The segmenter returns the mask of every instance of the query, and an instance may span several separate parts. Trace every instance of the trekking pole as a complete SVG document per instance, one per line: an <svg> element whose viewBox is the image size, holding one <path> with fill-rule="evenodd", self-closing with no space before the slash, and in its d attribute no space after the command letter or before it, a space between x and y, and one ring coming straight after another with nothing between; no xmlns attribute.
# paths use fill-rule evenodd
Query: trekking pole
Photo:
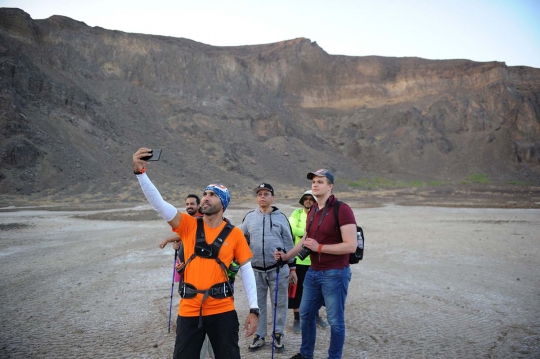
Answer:
<svg viewBox="0 0 540 359"><path fill-rule="evenodd" d="M172 304L174 288L174 282L176 267L176 262L177 258L178 250L175 250L173 266L172 282L170 298L169 318L168 321L168 333L170 333L170 329L172 310Z"/></svg>
<svg viewBox="0 0 540 359"><path fill-rule="evenodd" d="M272 354L271 358L274 359L274 348L276 332L275 333L276 323L276 318L278 299L279 278L280 266L282 262L281 257L280 258L277 263L276 272L276 280L275 293L274 308L273 319L272 346ZM277 251L282 251L280 247L276 248Z"/></svg>

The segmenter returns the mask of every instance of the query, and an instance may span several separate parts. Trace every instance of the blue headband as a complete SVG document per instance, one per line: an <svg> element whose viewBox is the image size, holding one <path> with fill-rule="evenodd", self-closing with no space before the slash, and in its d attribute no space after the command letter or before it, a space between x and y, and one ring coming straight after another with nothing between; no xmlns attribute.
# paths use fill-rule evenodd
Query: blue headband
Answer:
<svg viewBox="0 0 540 359"><path fill-rule="evenodd" d="M225 211L229 204L230 200L230 194L228 189L224 186L220 184L210 184L205 188L205 192L207 190L211 190L218 195L221 201L223 208L224 212Z"/></svg>

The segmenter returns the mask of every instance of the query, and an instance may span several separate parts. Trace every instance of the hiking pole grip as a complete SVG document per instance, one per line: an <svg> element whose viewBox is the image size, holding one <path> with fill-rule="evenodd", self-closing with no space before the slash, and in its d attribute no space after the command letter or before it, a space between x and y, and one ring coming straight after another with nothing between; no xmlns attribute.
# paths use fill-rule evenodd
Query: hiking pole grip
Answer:
<svg viewBox="0 0 540 359"><path fill-rule="evenodd" d="M283 265L283 261L280 255L280 257L277 262L277 266L276 270L278 274L280 270L280 269ZM285 250L280 247L277 247L276 250L279 251L286 253Z"/></svg>

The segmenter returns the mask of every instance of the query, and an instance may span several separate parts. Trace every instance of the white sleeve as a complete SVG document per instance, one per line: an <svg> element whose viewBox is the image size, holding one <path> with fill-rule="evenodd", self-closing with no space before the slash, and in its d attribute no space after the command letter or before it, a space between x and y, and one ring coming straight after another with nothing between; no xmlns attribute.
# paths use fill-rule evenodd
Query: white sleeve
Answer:
<svg viewBox="0 0 540 359"><path fill-rule="evenodd" d="M246 293L248 300L250 309L255 308L259 308L257 298L257 294L256 283L254 273L251 264L251 262L247 262L247 263L241 266L240 268L244 289Z"/></svg>
<svg viewBox="0 0 540 359"><path fill-rule="evenodd" d="M137 175L138 179L143 192L155 211L164 219L168 222L172 220L176 215L178 211L176 208L164 200L155 186L150 180L146 174L145 173Z"/></svg>

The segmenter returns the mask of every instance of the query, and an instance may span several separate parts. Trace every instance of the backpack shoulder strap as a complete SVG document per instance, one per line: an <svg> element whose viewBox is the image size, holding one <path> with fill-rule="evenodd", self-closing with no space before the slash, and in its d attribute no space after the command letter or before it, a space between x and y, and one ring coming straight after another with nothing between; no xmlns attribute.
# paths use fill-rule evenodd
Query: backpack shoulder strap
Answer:
<svg viewBox="0 0 540 359"><path fill-rule="evenodd" d="M184 253L184 246L183 241L181 241L177 253L178 259L180 262L181 263L185 262Z"/></svg>
<svg viewBox="0 0 540 359"><path fill-rule="evenodd" d="M223 243L228 236L230 234L234 227L228 219L223 219L226 223L224 227L220 232L217 237L212 243L211 245L213 249L212 252L212 258L217 258L221 247ZM203 219L199 216L197 219L196 242L202 242L206 242Z"/></svg>
<svg viewBox="0 0 540 359"><path fill-rule="evenodd" d="M196 237L196 242L206 241L205 237L204 228L204 223L202 217L198 217L196 218L197 222Z"/></svg>
<svg viewBox="0 0 540 359"><path fill-rule="evenodd" d="M222 270L226 279L226 285L229 289L230 293L234 292L230 282L230 279L228 273L228 269L218 256L223 243L228 236L234 228L234 227L228 219L224 218L226 224L212 244L212 258L214 258ZM201 308L202 311L202 305Z"/></svg>
<svg viewBox="0 0 540 359"><path fill-rule="evenodd" d="M221 247L223 243L234 227L227 218L223 220L227 223L210 246L212 247L212 256L209 258L214 258L218 263L222 269L225 268L225 272L226 274L226 269L224 265L218 257L219 252ZM197 225L195 247L197 247L197 244L203 242L206 246L206 242L204 230L204 225L202 217L197 217ZM179 272L184 270L189 263L198 255L194 252L183 264L178 270ZM181 253L179 249L179 253L182 255L181 259L184 259L184 251L182 246L181 248Z"/></svg>
<svg viewBox="0 0 540 359"><path fill-rule="evenodd" d="M335 222L336 230L339 230L340 226L339 225L339 220L338 216L339 212L339 209L342 203L342 202L338 200L334 205L333 214L334 214L334 218Z"/></svg>
<svg viewBox="0 0 540 359"><path fill-rule="evenodd" d="M225 219L226 224L212 244L213 249L212 253L214 254L216 259L219 259L218 256L221 247L223 243L228 236L230 234L234 227L230 222L228 219Z"/></svg>
<svg viewBox="0 0 540 359"><path fill-rule="evenodd" d="M196 248L198 242L205 242L204 226L202 217L197 217L197 222L196 237L195 246ZM184 254L184 247L183 242L178 252L179 254L179 260L180 258L182 264L180 268L178 268L178 272L180 273L184 271L186 267L196 256L195 252L186 260L185 261Z"/></svg>

